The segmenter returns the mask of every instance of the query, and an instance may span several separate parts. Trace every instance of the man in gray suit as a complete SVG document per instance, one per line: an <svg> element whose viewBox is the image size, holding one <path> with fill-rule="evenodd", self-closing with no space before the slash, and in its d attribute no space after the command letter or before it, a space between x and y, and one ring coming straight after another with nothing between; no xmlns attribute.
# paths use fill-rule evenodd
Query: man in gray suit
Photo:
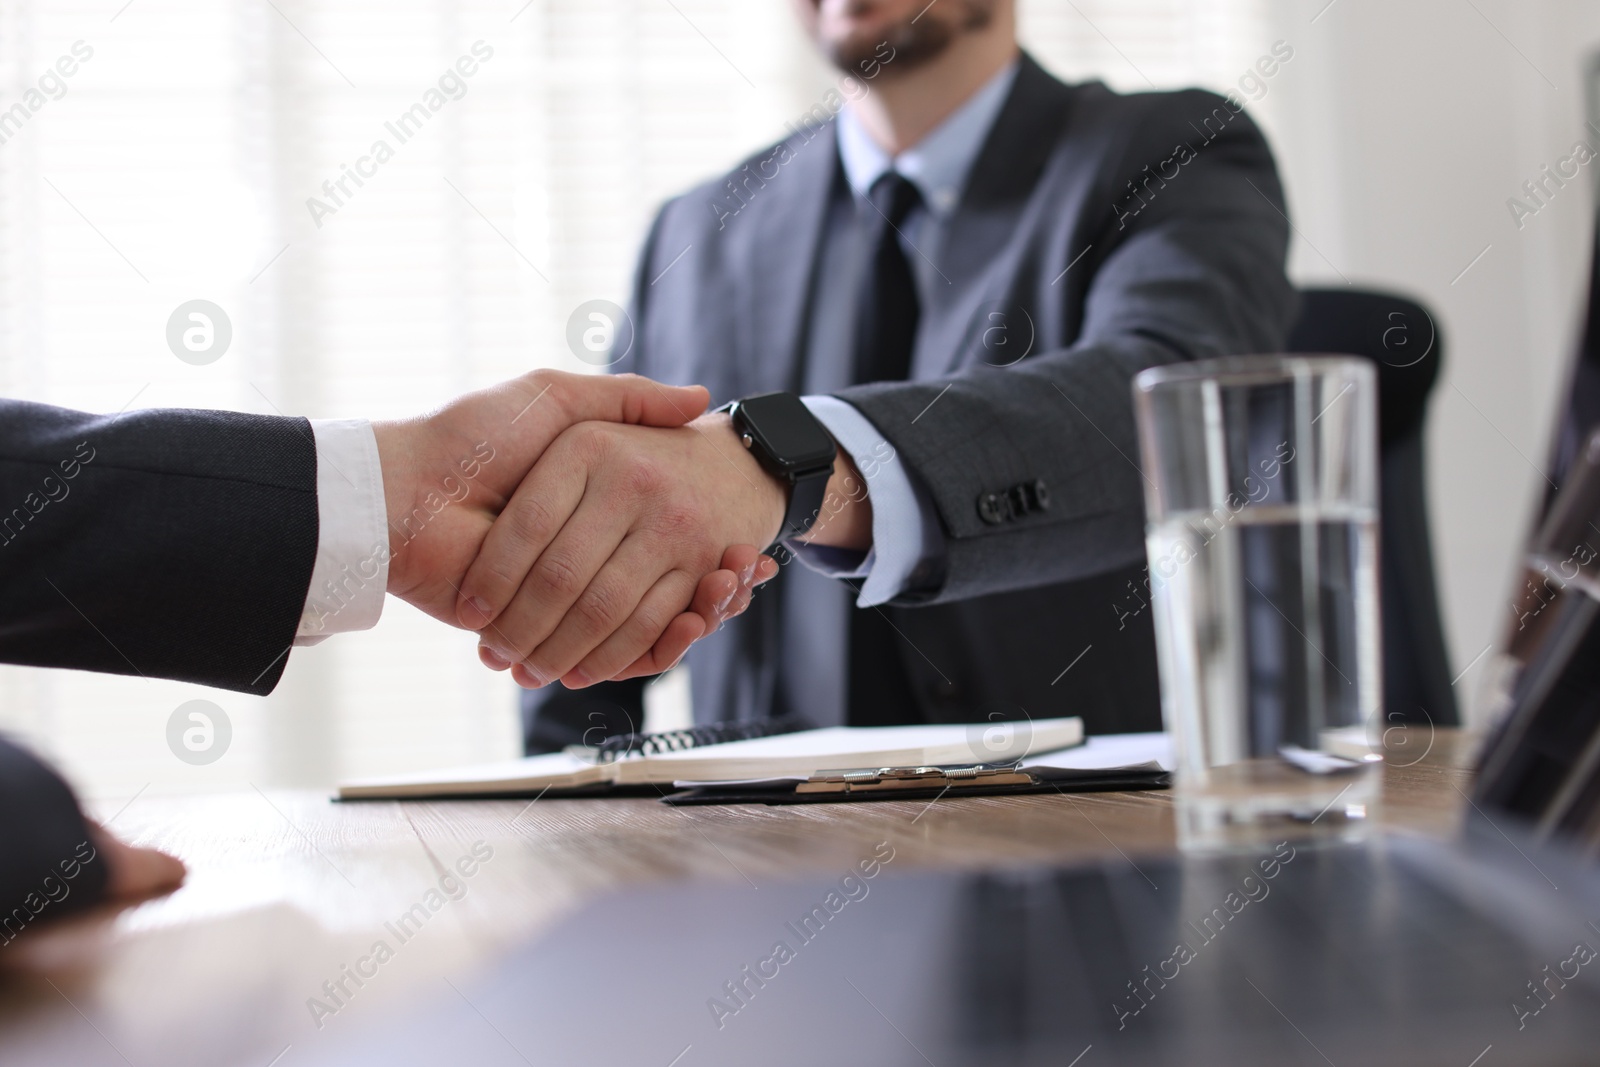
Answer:
<svg viewBox="0 0 1600 1067"><path fill-rule="evenodd" d="M777 392L803 397L754 428L738 412L710 414L679 430L575 427L540 460L462 586L461 620L485 635L480 655L527 686L527 743L536 751L641 722L642 681L585 686L615 659L600 640L675 566L671 552L641 552L635 530L725 544L784 535L798 557L740 621L690 653L697 720L796 715L821 725L1081 715L1091 733L1160 728L1154 645L1143 570L1142 494L1129 385L1139 369L1174 361L1279 349L1297 302L1283 271L1289 225L1269 148L1238 100L1200 91L1120 95L1097 83L1063 85L1017 48L1013 0L801 0L802 19L845 78L785 140L663 207L637 266L629 352L616 366L667 382L702 382L719 401ZM811 438L799 417L814 418L839 446L816 522L798 514L814 495L795 472ZM495 634L524 635L509 648Z"/></svg>

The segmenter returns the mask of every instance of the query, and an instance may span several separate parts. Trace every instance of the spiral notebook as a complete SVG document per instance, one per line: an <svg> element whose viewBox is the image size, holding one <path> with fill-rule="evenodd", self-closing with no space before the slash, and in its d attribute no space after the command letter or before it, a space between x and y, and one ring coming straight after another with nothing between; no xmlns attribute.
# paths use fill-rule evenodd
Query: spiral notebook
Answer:
<svg viewBox="0 0 1600 1067"><path fill-rule="evenodd" d="M581 748L498 763L342 782L337 795L342 800L464 797L477 796L602 795L652 791L679 781L708 782L763 780L810 775L840 768L944 765L1016 759L1078 745L1084 740L1081 720L1075 717L1023 723L983 723L806 729L786 722L729 723L649 735L627 735L590 749Z"/></svg>

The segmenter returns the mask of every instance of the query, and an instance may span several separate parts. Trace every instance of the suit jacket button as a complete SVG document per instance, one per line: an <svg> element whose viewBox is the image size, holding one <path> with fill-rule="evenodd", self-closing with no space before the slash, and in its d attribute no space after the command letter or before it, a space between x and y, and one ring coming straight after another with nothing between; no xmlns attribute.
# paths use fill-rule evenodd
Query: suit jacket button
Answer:
<svg viewBox="0 0 1600 1067"><path fill-rule="evenodd" d="M977 501L978 512L983 522L992 525L998 525L1004 522L1007 516L1000 494L990 492L980 495Z"/></svg>
<svg viewBox="0 0 1600 1067"><path fill-rule="evenodd" d="M1031 488L1027 483L1016 485L1008 492L1007 496L1013 516L1020 518L1026 516L1032 509L1030 498Z"/></svg>

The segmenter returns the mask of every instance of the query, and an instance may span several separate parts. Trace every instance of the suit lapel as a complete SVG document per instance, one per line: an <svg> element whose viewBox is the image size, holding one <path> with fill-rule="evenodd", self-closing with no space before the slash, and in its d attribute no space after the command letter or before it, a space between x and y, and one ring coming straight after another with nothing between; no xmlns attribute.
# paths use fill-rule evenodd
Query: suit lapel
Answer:
<svg viewBox="0 0 1600 1067"><path fill-rule="evenodd" d="M1009 280L1017 275L1022 247L1005 250L1024 229L1020 225L1051 154L1057 149L1073 93L1023 52L1015 82L980 151L938 251L941 271L949 278L951 296L939 320L921 335L926 344L917 361L918 376L938 376L952 371L982 344L981 333L998 322L1024 340L1038 331L1037 316L1019 322L1020 308L1010 306L1018 295L1009 291ZM1004 317L993 321L990 313Z"/></svg>
<svg viewBox="0 0 1600 1067"><path fill-rule="evenodd" d="M734 396L769 390L799 391L802 383L802 356L808 332L807 311L810 306L827 207L840 172L833 122L819 125L808 142L799 134L788 142L793 157L754 196L767 199L764 209L754 212L753 240L746 262L750 265L753 299L743 304L742 345L735 357L739 366L740 390Z"/></svg>

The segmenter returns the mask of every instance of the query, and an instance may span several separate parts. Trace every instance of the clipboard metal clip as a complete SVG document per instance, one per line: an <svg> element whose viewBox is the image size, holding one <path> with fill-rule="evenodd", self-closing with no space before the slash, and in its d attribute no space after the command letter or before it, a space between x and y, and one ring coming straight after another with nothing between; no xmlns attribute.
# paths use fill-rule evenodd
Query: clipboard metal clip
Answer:
<svg viewBox="0 0 1600 1067"><path fill-rule="evenodd" d="M954 766L885 767L820 771L795 787L795 793L891 792L895 790L941 788L952 789L968 786L1025 785L1034 783L1034 777L1021 769L1021 760L1004 763L982 763Z"/></svg>

